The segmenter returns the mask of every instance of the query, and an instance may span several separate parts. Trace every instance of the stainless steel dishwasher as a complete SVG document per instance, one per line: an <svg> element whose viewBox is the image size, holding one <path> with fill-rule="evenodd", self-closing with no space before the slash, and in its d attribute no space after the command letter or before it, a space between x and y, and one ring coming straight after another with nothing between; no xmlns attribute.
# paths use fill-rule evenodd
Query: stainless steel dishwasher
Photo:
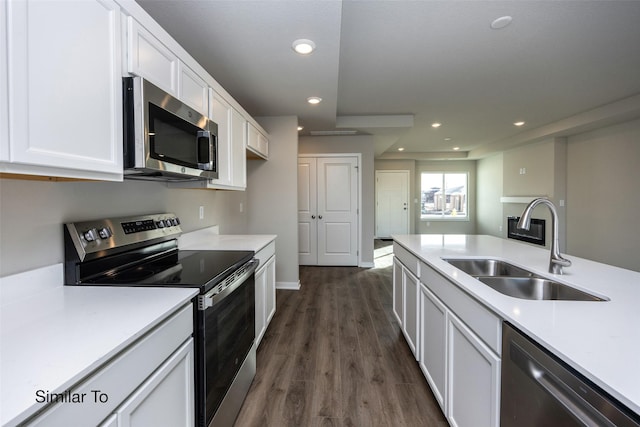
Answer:
<svg viewBox="0 0 640 427"><path fill-rule="evenodd" d="M503 326L501 398L501 410L500 423L501 427L578 426L640 426L640 417L621 404L595 385L510 325L504 321Z"/></svg>

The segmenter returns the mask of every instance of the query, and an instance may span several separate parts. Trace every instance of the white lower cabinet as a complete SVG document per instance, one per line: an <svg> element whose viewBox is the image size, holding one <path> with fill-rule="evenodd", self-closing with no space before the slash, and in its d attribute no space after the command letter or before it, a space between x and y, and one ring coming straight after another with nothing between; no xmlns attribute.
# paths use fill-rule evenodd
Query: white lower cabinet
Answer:
<svg viewBox="0 0 640 427"><path fill-rule="evenodd" d="M419 365L429 384L441 409L446 413L445 402L445 394L447 359L447 310L443 303L425 286L420 284L420 321Z"/></svg>
<svg viewBox="0 0 640 427"><path fill-rule="evenodd" d="M419 280L407 268L403 267L403 274L402 278L403 282L403 316L402 329L406 339L416 359L418 359L418 311L419 300L418 296L419 286Z"/></svg>
<svg viewBox="0 0 640 427"><path fill-rule="evenodd" d="M400 247L396 255L394 246L394 267L393 282L394 313L401 321L403 333L409 346L415 354L424 375L450 425L457 427L499 427L499 419L501 359L500 360L501 319L424 262ZM416 269L420 279L416 279L407 266ZM399 299L403 301L401 314L396 311L401 308L396 304Z"/></svg>
<svg viewBox="0 0 640 427"><path fill-rule="evenodd" d="M190 426L194 424L194 392L193 388L194 376L194 354L193 339L191 339L178 350L143 384L132 395L117 411L117 427L176 426Z"/></svg>
<svg viewBox="0 0 640 427"><path fill-rule="evenodd" d="M501 362L500 358L487 347L466 325L453 315L449 315L447 323L447 356L448 367L447 378L448 387L447 398L448 402L446 416L452 426L499 426L499 406Z"/></svg>
<svg viewBox="0 0 640 427"><path fill-rule="evenodd" d="M192 335L193 329L193 305L189 304L179 310L113 359L89 374L85 380L69 388L69 395L84 396L82 404L56 403L39 415L24 424L31 426L62 427L74 425L82 426L99 425L103 427L142 426L192 426L195 422L194 348Z"/></svg>
<svg viewBox="0 0 640 427"><path fill-rule="evenodd" d="M256 258L260 260L260 264L258 269L255 274L255 303L256 307L255 322L255 337L256 348L258 347L276 310L276 282L275 269L276 265L275 248L275 243L272 242L256 254Z"/></svg>
<svg viewBox="0 0 640 427"><path fill-rule="evenodd" d="M403 320L403 308L404 300L403 295L402 264L394 256L393 263L393 311L396 318L402 326Z"/></svg>

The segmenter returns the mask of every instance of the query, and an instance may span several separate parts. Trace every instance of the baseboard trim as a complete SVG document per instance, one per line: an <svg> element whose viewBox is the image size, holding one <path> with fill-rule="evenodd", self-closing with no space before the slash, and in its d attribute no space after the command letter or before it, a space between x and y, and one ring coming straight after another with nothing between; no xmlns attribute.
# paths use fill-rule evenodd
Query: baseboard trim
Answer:
<svg viewBox="0 0 640 427"><path fill-rule="evenodd" d="M291 290L299 290L300 288L300 281L296 281L298 282L276 282L276 289Z"/></svg>

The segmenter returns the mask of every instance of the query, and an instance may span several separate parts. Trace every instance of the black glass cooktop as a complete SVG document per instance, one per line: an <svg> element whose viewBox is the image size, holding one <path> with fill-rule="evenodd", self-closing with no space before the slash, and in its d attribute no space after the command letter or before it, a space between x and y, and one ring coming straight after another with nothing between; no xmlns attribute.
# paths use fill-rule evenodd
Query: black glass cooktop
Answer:
<svg viewBox="0 0 640 427"><path fill-rule="evenodd" d="M164 256L117 271L113 270L84 282L88 284L119 286L183 287L189 287L200 288L201 292L206 292L252 258L254 254L252 251L210 251L182 250Z"/></svg>

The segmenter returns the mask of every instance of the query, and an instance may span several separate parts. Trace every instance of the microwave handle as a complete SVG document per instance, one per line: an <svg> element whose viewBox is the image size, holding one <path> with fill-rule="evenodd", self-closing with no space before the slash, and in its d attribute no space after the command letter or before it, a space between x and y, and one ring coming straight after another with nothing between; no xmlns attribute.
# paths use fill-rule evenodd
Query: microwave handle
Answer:
<svg viewBox="0 0 640 427"><path fill-rule="evenodd" d="M196 144L196 148L197 160L198 168L202 170L213 170L213 149L212 136L210 131L201 130L197 132Z"/></svg>

